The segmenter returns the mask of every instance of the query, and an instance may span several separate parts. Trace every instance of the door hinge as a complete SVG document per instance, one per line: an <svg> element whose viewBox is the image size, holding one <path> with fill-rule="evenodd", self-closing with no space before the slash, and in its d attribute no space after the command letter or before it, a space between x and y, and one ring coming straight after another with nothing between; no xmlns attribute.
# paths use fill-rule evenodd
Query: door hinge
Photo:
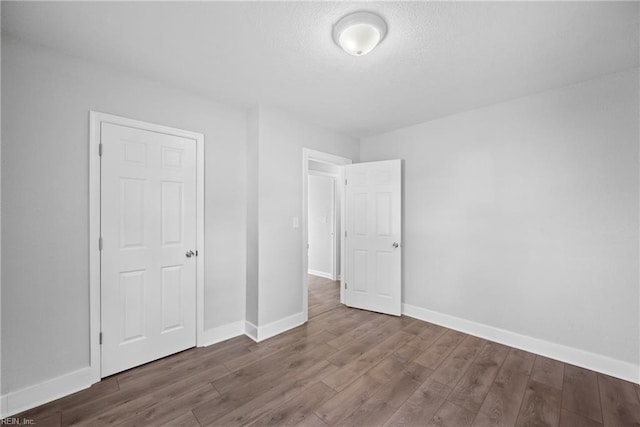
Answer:
<svg viewBox="0 0 640 427"><path fill-rule="evenodd" d="M102 251L103 249L103 239L101 236L99 239L99 250Z"/></svg>
<svg viewBox="0 0 640 427"><path fill-rule="evenodd" d="M347 237L347 231L345 231L344 236Z"/></svg>
<svg viewBox="0 0 640 427"><path fill-rule="evenodd" d="M197 258L198 254L198 250L195 251L195 255Z"/></svg>
<svg viewBox="0 0 640 427"><path fill-rule="evenodd" d="M347 179L345 179L345 187L347 184Z"/></svg>
<svg viewBox="0 0 640 427"><path fill-rule="evenodd" d="M99 143L99 156L101 157L103 154L103 144L101 143Z"/></svg>
<svg viewBox="0 0 640 427"><path fill-rule="evenodd" d="M99 334L99 344L102 345L103 341L103 334L101 331Z"/></svg>
<svg viewBox="0 0 640 427"><path fill-rule="evenodd" d="M348 285L345 281L345 290L348 289Z"/></svg>

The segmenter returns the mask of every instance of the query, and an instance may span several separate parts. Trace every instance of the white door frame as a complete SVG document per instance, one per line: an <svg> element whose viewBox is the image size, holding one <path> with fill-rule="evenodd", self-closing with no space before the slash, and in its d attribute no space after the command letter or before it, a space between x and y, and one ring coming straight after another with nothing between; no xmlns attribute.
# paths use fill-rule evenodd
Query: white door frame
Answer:
<svg viewBox="0 0 640 427"><path fill-rule="evenodd" d="M196 249L198 253L196 260L196 345L201 346L203 341L204 325L204 172L204 135L202 134L94 111L90 111L89 160L89 263L90 326L90 365L92 382L97 382L101 380L101 365L100 336L101 324L100 267L101 269L99 243L100 233L101 167L99 149L101 134L101 123L107 123L187 138L196 141L196 187Z"/></svg>
<svg viewBox="0 0 640 427"><path fill-rule="evenodd" d="M303 167L302 204L302 225L301 229L302 235L302 245L301 249L302 253L302 295L303 317L305 323L308 319L308 178L309 170L308 165L310 160L341 166L354 163L351 159L346 158L314 150L303 148ZM343 293L344 285L344 275L341 275L340 284L340 302L344 304L344 297ZM341 209L340 216L342 225L344 222L344 190L341 193ZM344 264L344 240L342 235L340 236L341 252L341 269ZM338 184L343 186L344 180L344 174L342 170L338 179Z"/></svg>

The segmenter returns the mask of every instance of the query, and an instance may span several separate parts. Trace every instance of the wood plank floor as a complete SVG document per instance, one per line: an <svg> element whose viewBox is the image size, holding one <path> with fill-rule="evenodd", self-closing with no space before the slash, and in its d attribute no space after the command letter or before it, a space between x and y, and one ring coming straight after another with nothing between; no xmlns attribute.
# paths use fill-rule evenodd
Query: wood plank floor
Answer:
<svg viewBox="0 0 640 427"><path fill-rule="evenodd" d="M192 349L107 378L88 389L31 410L16 417L34 420L37 426L81 425L222 426L254 425L259 426L508 426L640 426L640 389L637 385L438 326L405 317L400 318L347 308L339 304L338 283L312 276L309 286L309 320L307 324L258 344L245 337L238 337L210 347Z"/></svg>

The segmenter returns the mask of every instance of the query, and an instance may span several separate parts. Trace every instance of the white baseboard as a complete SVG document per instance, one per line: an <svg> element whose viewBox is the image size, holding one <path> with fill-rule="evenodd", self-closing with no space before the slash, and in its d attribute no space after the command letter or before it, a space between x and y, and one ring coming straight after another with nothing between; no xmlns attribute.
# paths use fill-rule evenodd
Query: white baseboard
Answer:
<svg viewBox="0 0 640 427"><path fill-rule="evenodd" d="M245 334L254 341L258 342L258 327L252 323L248 321L245 321Z"/></svg>
<svg viewBox="0 0 640 427"><path fill-rule="evenodd" d="M308 272L308 274L325 278L331 280L333 280L331 273L328 273L320 271L309 269Z"/></svg>
<svg viewBox="0 0 640 427"><path fill-rule="evenodd" d="M11 416L87 388L93 384L92 371L90 367L86 367L58 377L12 392L2 395L0 399L1 403L1 408L0 419Z"/></svg>
<svg viewBox="0 0 640 427"><path fill-rule="evenodd" d="M212 345L238 336L245 334L245 321L238 321L210 329L205 330L201 341L198 345L200 347Z"/></svg>
<svg viewBox="0 0 640 427"><path fill-rule="evenodd" d="M635 383L640 383L640 366L606 356L543 340L519 334L513 332L415 306L402 303L402 311L404 315L459 331L550 358L622 379Z"/></svg>
<svg viewBox="0 0 640 427"><path fill-rule="evenodd" d="M256 326L247 321L247 327L246 334L255 341L260 342L279 334L301 325L305 323L304 314L301 312L270 323L263 326Z"/></svg>

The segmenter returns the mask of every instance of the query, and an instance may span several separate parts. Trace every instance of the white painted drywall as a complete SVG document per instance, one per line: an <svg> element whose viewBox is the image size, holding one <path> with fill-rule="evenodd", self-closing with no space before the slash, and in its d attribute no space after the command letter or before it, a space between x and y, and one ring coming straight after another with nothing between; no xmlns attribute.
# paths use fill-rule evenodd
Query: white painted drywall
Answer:
<svg viewBox="0 0 640 427"><path fill-rule="evenodd" d="M261 106L259 110L259 155L258 227L259 243L259 325L262 326L302 312L302 228L293 228L294 217L301 223L302 209L302 190L303 172L302 149L307 148L351 159L357 161L359 153L359 140L312 125L306 124L289 115L275 109Z"/></svg>
<svg viewBox="0 0 640 427"><path fill-rule="evenodd" d="M315 175L310 173L308 179L308 242L309 246L308 255L308 269L311 274L315 273L331 277L333 273L334 256L335 246L334 239L335 205L334 194L335 180L332 176Z"/></svg>
<svg viewBox="0 0 640 427"><path fill-rule="evenodd" d="M161 84L128 76L54 52L2 37L2 222L3 246L12 248L2 252L2 393L13 391L88 366L89 358L88 232L89 210L88 167L89 109L204 133L206 138L205 155L205 329L245 320L246 244L246 112Z"/></svg>
<svg viewBox="0 0 640 427"><path fill-rule="evenodd" d="M554 343L562 344L637 365L639 360L638 186L639 119L638 70L635 69L402 129L361 140L361 161L404 158L404 239L403 301L412 305Z"/></svg>

